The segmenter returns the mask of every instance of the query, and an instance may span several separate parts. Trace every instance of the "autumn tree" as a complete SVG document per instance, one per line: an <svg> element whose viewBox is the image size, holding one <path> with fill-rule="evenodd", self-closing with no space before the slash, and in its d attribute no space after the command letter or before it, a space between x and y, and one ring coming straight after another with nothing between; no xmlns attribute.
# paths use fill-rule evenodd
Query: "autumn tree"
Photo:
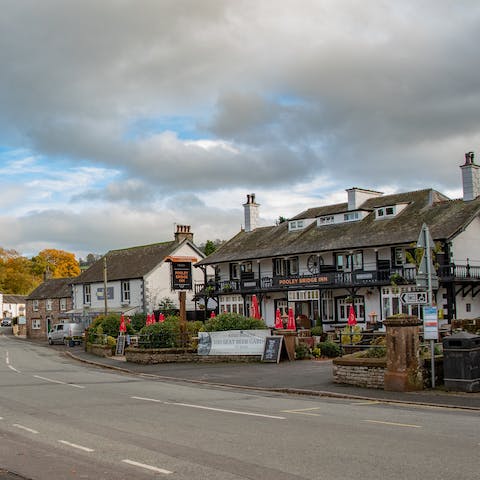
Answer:
<svg viewBox="0 0 480 480"><path fill-rule="evenodd" d="M62 250L52 249L43 249L37 256L32 258L33 268L36 273L42 273L49 272L53 278L64 278L76 276L80 274L80 268L79 263L76 259L74 254Z"/></svg>
<svg viewBox="0 0 480 480"><path fill-rule="evenodd" d="M27 258L22 256L14 250L7 250L0 247L0 291L3 293L24 295L28 294L42 282L42 275L35 272L31 261Z"/></svg>

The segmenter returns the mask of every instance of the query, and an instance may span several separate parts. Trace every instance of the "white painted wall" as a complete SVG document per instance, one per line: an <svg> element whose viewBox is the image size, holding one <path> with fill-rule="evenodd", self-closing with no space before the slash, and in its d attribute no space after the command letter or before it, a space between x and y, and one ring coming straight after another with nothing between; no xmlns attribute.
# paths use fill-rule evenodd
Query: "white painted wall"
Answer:
<svg viewBox="0 0 480 480"><path fill-rule="evenodd" d="M471 266L480 266L480 220L477 216L462 233L456 236L452 242L451 250L453 263L460 265L466 265L466 259L469 258Z"/></svg>

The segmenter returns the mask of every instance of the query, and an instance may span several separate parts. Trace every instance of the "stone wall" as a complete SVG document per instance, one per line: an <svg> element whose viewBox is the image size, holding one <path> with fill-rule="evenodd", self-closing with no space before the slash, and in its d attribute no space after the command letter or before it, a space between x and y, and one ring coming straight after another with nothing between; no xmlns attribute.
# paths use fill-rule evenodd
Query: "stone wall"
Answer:
<svg viewBox="0 0 480 480"><path fill-rule="evenodd" d="M193 363L198 362L207 363L230 362L257 362L261 360L261 356L257 355L230 356L218 355L198 355L196 349L180 349L176 348L168 349L140 349L132 347L128 347L125 351L125 357L128 362L143 364L174 363L184 363L188 362Z"/></svg>
<svg viewBox="0 0 480 480"><path fill-rule="evenodd" d="M87 352L102 357L110 357L113 355L112 350L112 348L106 345L100 345L96 344L86 343L86 344L85 348Z"/></svg>
<svg viewBox="0 0 480 480"><path fill-rule="evenodd" d="M372 358L357 358L352 355L347 355L333 360L333 379L334 383L339 383L369 388L384 389L384 377L386 366L386 359Z"/></svg>

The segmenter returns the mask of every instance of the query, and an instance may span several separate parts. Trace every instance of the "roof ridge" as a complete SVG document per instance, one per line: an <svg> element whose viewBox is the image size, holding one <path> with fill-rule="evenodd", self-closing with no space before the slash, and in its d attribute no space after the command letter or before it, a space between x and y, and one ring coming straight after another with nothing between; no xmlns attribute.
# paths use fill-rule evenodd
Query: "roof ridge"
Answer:
<svg viewBox="0 0 480 480"><path fill-rule="evenodd" d="M110 250L106 253L121 252L131 250L139 249L148 247L157 246L165 246L165 245L177 243L175 240L170 240L172 241L159 242L151 244L141 245L137 246L133 246L119 249Z"/></svg>

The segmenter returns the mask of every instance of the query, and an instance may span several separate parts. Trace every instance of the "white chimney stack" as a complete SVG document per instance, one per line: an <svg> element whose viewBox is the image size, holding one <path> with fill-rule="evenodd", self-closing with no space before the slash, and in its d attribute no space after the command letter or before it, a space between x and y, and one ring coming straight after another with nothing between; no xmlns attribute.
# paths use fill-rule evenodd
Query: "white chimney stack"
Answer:
<svg viewBox="0 0 480 480"><path fill-rule="evenodd" d="M360 209L360 207L366 200L383 195L383 193L381 192L359 188L358 187L354 187L346 190L348 195L348 211Z"/></svg>
<svg viewBox="0 0 480 480"><path fill-rule="evenodd" d="M480 166L474 163L474 152L466 152L465 155L465 164L460 167L462 170L463 198L464 201L469 201L475 199L480 193Z"/></svg>
<svg viewBox="0 0 480 480"><path fill-rule="evenodd" d="M255 194L254 193L247 195L247 202L243 205L244 209L245 223L245 231L248 232L255 230L257 227L258 215L259 217L258 211L259 205L255 201Z"/></svg>

